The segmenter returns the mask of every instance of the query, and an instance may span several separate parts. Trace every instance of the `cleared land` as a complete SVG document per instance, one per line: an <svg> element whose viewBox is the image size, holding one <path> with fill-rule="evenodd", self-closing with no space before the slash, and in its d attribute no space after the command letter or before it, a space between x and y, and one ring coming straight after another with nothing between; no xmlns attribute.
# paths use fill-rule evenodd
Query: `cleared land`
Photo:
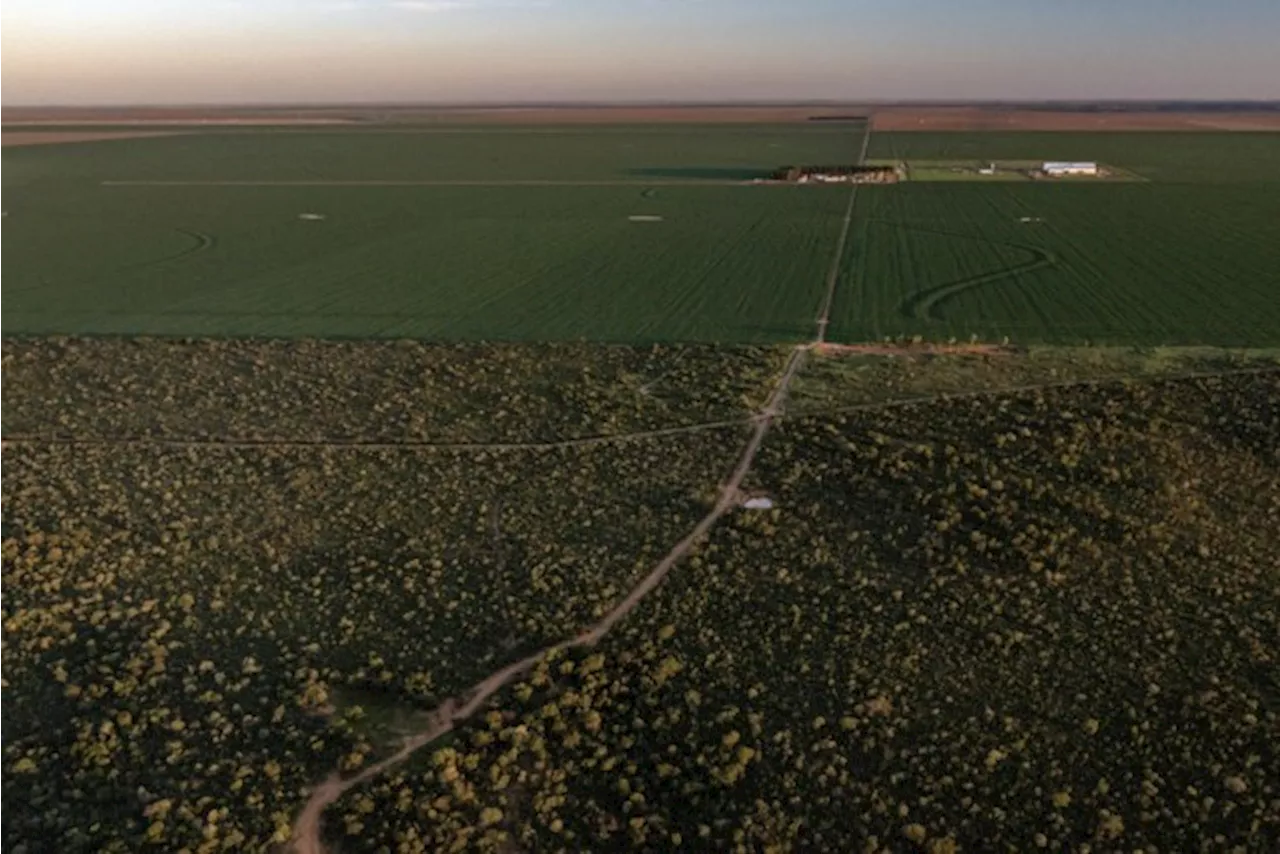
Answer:
<svg viewBox="0 0 1280 854"><path fill-rule="evenodd" d="M787 163L854 158L863 140L859 129L751 127L697 131L659 127L624 132L380 133L307 132L214 134L50 150L27 149L6 154L6 231L16 248L5 256L5 333L48 333L408 337L453 340L802 341L823 294L823 277L842 222L847 193L735 186Z"/></svg>
<svg viewBox="0 0 1280 854"><path fill-rule="evenodd" d="M400 337L442 340L536 340L778 342L805 340L849 198L841 188L749 185L781 165L852 161L865 138L858 124L466 126L243 130L9 150L5 156L6 334L112 334ZM1145 183L1077 179L1024 187L991 180L965 187L907 185L863 188L852 216L853 232L843 251L830 338L841 343L896 336L1032 343L1265 346L1280 343L1279 263L1272 224L1280 218L1280 135L1263 133L886 133L869 138L869 158L917 164L1096 160Z"/></svg>

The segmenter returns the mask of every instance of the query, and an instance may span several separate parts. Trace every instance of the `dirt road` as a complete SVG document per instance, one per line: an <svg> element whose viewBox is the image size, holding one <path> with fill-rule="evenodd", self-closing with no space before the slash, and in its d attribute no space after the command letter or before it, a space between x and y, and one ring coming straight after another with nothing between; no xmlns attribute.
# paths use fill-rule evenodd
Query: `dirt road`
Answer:
<svg viewBox="0 0 1280 854"><path fill-rule="evenodd" d="M724 516L739 504L742 485L770 428L780 416L791 385L810 351L824 342L843 253L847 242L858 185L852 185L847 209L834 251L827 291L815 321L815 336L810 342L794 347L769 399L753 417L754 428L727 481L721 487L715 505L604 617L573 639L545 648L490 675L464 694L446 700L431 714L428 728L406 740L398 751L345 781L333 774L313 790L294 826L292 838L296 854L325 854L320 832L324 810L352 788L399 764L477 712L494 693L527 671L550 652L595 644L644 599L712 528ZM863 160L869 141L869 131L864 138L858 162Z"/></svg>

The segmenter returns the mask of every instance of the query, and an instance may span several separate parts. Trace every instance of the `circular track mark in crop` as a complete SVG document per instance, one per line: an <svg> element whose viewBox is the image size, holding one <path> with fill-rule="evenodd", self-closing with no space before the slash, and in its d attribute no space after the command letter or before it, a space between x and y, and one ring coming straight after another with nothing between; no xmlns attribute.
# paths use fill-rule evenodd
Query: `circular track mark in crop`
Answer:
<svg viewBox="0 0 1280 854"><path fill-rule="evenodd" d="M183 259L212 248L216 242L214 237L205 233L181 228L177 228L175 231L193 240L192 244L173 254L142 264L137 266L151 266Z"/></svg>
<svg viewBox="0 0 1280 854"><path fill-rule="evenodd" d="M155 258L137 262L117 268L117 272L132 271L147 269L185 259L205 251L216 245L216 241L213 236L197 231L176 227L173 231L190 239L191 243L172 253Z"/></svg>
<svg viewBox="0 0 1280 854"><path fill-rule="evenodd" d="M873 220L873 224L889 225L904 231L974 241L1016 250L1025 256L1025 260L1002 268L958 279L912 292L905 296L899 304L899 312L905 316L923 320L940 321L945 320L941 312L943 304L965 292L984 285L1055 265L1058 258L1050 251L1040 247L1014 242L991 240L961 233L926 228L881 220Z"/></svg>

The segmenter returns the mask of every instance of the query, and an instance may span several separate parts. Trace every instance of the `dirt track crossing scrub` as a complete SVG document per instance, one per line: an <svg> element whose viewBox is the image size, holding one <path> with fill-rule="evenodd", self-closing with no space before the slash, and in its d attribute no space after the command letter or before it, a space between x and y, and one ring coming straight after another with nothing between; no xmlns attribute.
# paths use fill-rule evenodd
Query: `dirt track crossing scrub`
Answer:
<svg viewBox="0 0 1280 854"><path fill-rule="evenodd" d="M769 429L780 416L790 387L810 350L823 342L834 293L835 274L845 249L857 188L855 184L851 189L847 210L833 253L828 289L815 319L815 332L812 341L793 349L773 392L765 405L754 417L755 427L732 472L721 488L712 510L650 570L610 612L577 637L539 651L491 675L465 694L447 699L430 714L431 724L423 731L407 739L399 751L358 776L344 780L332 776L314 790L294 826L293 843L297 854L322 854L324 848L320 836L322 816L325 808L353 787L403 762L417 751L453 729L455 724L470 717L496 692L549 655L563 650L596 644L648 594L662 582L670 571L741 499L741 488ZM865 155L870 131L864 134L859 163Z"/></svg>

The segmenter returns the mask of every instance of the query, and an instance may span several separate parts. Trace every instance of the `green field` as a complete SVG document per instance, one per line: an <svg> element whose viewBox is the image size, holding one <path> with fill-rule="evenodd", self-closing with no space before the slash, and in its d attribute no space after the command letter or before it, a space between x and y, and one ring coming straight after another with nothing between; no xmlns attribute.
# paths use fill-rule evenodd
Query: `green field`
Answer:
<svg viewBox="0 0 1280 854"><path fill-rule="evenodd" d="M849 195L848 188L753 186L749 182L784 164L841 162L854 158L862 142L862 126L669 126L255 130L13 149L4 151L6 334L120 334L303 337L399 337L449 341L788 342L808 339L823 298ZM841 265L830 336L843 342L896 337L1010 339L1016 343L1269 346L1280 343L1280 135L1263 133L884 133L871 138L868 157L920 163L1094 159L1141 178L1141 182L947 182L861 187Z"/></svg>
<svg viewBox="0 0 1280 854"><path fill-rule="evenodd" d="M580 132L285 132L197 135L5 151L5 334L24 333L404 337L456 340L800 340L810 333L848 195L842 192L736 186L781 164L855 157L862 129L680 129L642 128ZM103 185L102 181L319 182L320 186ZM547 185L445 186L414 184L421 181L553 182ZM324 185L344 181L394 182L389 185Z"/></svg>
<svg viewBox="0 0 1280 854"><path fill-rule="evenodd" d="M851 244L833 314L833 337L848 341L919 335L927 339L1008 339L1017 343L1265 346L1280 343L1280 247L1275 224L1280 221L1280 136L1269 134L914 133L874 135L870 151L878 157L969 160L1096 159L1148 179L1142 182L1026 182L906 184L861 194Z"/></svg>
<svg viewBox="0 0 1280 854"><path fill-rule="evenodd" d="M1275 223L1280 220L1280 199L1264 186L1133 184L1106 186L1015 184L951 184L909 184L860 197L853 243L864 250L846 257L845 279L857 285L837 291L833 333L839 340L856 341L899 335L992 340L1007 336L1014 342L1263 345L1280 342L1280 241L1275 240Z"/></svg>

